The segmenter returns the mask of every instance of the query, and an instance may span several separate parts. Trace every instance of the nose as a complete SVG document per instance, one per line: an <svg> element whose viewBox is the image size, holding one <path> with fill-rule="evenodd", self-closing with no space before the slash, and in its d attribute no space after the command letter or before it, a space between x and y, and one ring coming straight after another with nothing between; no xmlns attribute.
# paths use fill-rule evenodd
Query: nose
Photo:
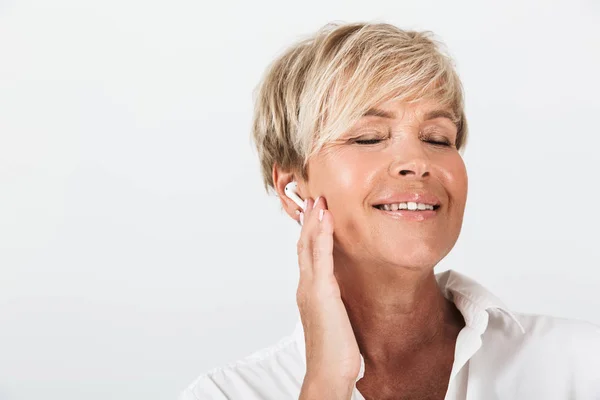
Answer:
<svg viewBox="0 0 600 400"><path fill-rule="evenodd" d="M390 166L390 174L395 177L401 176L410 179L424 179L430 176L431 172L431 161L423 148L421 140L417 139L411 139L405 138L404 140L400 140L399 146L396 147L394 154L394 158Z"/></svg>
<svg viewBox="0 0 600 400"><path fill-rule="evenodd" d="M424 171L421 173L422 168L416 167L412 169L404 169L400 171L400 175L405 176L423 177L423 178L429 175L429 171Z"/></svg>

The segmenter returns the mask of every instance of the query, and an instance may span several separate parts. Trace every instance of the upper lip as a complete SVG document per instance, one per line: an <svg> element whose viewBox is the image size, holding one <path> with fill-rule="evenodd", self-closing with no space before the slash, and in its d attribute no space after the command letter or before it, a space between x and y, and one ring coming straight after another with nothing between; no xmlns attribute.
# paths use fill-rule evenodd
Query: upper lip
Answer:
<svg viewBox="0 0 600 400"><path fill-rule="evenodd" d="M376 200L373 204L374 206L388 204L393 204L411 202L428 204L432 205L437 206L441 205L440 199L433 194L428 192L396 192L388 195L385 195Z"/></svg>

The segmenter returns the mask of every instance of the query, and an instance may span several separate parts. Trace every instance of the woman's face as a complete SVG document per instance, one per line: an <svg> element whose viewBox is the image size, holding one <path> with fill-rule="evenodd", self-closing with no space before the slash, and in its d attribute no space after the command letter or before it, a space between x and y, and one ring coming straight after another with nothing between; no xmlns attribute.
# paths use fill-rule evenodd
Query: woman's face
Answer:
<svg viewBox="0 0 600 400"><path fill-rule="evenodd" d="M461 229L467 193L468 180L464 162L456 147L457 128L450 118L444 116L445 110L432 101L425 101L412 105L397 101L389 101L373 109L336 141L328 144L308 162L308 190L312 197L323 195L334 218L334 252L357 262L373 262L415 268L431 268L447 255L456 242ZM440 206L436 210L424 212L405 210L387 212L374 207L380 204L389 204L412 200L420 201L416 194L433 197ZM423 203L432 203L430 199L424 197Z"/></svg>

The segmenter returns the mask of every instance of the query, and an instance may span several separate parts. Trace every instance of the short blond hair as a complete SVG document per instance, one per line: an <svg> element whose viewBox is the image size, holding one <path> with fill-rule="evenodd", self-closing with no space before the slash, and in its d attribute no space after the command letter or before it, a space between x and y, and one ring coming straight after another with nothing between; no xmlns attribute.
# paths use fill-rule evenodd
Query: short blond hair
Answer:
<svg viewBox="0 0 600 400"><path fill-rule="evenodd" d="M432 99L453 111L458 129L456 147L460 151L466 143L467 132L462 85L451 58L443 51L444 45L433 38L433 32L406 31L387 23L355 23L343 24L331 23L318 30L316 34L293 45L270 64L256 91L252 135L259 156L265 191L274 188L272 170L275 163L285 170L299 173L303 179L308 180L307 165L309 158L321 149L325 143L337 138L355 124L368 109L386 100L400 100L410 103L425 99Z"/></svg>

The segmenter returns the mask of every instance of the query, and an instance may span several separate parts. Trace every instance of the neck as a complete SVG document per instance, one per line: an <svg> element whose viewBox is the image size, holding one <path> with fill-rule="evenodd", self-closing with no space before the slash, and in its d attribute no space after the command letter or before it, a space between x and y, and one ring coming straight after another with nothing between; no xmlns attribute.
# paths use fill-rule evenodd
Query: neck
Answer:
<svg viewBox="0 0 600 400"><path fill-rule="evenodd" d="M335 275L339 283L342 297L361 352L367 362L377 362L410 357L429 347L454 341L458 332L464 325L462 315L452 302L445 298L439 287L432 267L419 269L412 268L372 266L372 268L359 267L336 261Z"/></svg>

